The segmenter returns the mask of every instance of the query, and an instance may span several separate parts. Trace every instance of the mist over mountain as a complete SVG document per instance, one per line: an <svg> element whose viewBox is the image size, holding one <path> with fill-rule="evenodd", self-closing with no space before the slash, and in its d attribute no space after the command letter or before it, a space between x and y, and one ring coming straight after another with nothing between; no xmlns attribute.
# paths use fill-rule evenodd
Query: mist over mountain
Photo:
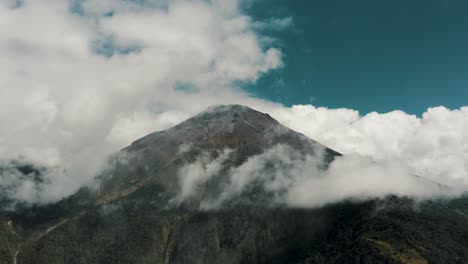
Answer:
<svg viewBox="0 0 468 264"><path fill-rule="evenodd" d="M0 264L288 263L385 264L468 263L468 123L467 88L468 1L387 1L161 0L0 0L0 237Z"/></svg>
<svg viewBox="0 0 468 264"><path fill-rule="evenodd" d="M468 198L459 191L426 179L423 175L413 175L400 164L383 163L361 156L341 154L281 124L269 115L241 105L224 105L210 108L170 129L154 132L134 142L109 158L107 168L95 177L95 185L85 188L58 202L45 205L18 206L0 212L0 263L52 264L57 263L334 263L465 263L468 258ZM12 163L1 171L14 171L41 186L41 169L24 164Z"/></svg>
<svg viewBox="0 0 468 264"><path fill-rule="evenodd" d="M189 198L193 195L208 203L207 199L229 195L228 191L241 193L250 182L260 188L263 180L267 180L269 184L275 184L275 181L288 180L280 175L274 175L282 165L285 169L297 166L292 161L303 161L313 157L313 169L317 170L328 165L339 153L324 146L282 125L268 115L240 105L230 105L211 108L168 130L153 133L138 140L123 150L111 171L112 176L108 181L104 180L100 192L108 199L115 199L121 196L130 194L141 186L149 183L158 185L169 194L176 196L175 200ZM271 170L271 176L268 180L260 177ZM262 161L256 162L256 159L262 159L264 154L272 156ZM277 182L278 188L284 187ZM286 179L277 179L279 176ZM286 151L290 152L288 157ZM211 201L214 203L222 201Z"/></svg>
<svg viewBox="0 0 468 264"><path fill-rule="evenodd" d="M22 201L28 200L30 199L34 201L35 197L32 197L37 193L31 192L31 189L40 191L41 187L45 182L44 175L48 169L19 161L11 161L9 162L4 162L0 163L0 180L2 183L0 186L0 210L13 210L18 206L29 206Z"/></svg>

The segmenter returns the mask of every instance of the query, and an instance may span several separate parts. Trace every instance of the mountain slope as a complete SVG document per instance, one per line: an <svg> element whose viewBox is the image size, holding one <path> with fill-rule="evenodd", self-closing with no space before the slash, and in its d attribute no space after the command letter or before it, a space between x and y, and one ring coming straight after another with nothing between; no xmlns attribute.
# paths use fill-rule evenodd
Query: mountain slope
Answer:
<svg viewBox="0 0 468 264"><path fill-rule="evenodd" d="M468 252L466 245L468 232L467 217L468 200L464 198L447 203L421 203L419 211L414 211L414 203L407 199L390 197L385 200L360 203L341 203L323 208L310 210L286 209L267 209L263 207L235 207L228 210L202 211L173 209L161 210L152 207L136 208L121 204L110 207L97 207L76 218L70 220L36 241L26 242L19 256L19 263L202 263L407 263L466 263Z"/></svg>
<svg viewBox="0 0 468 264"><path fill-rule="evenodd" d="M153 133L136 141L113 158L109 169L100 176L99 192L84 189L74 195L55 204L24 209L4 215L0 227L0 234L6 234L0 240L0 258L0 263L37 264L88 263L108 264L154 263L376 263L424 264L429 263L468 263L468 197L447 201L430 201L418 203L409 198L391 196L362 202L344 201L321 208L309 209L290 208L276 201L278 191L269 192L264 185L252 183L236 195L224 200L211 210L199 210L204 203L222 196L231 180L232 171L249 163L251 159L279 146L287 146L289 155L300 157L310 156L320 161L319 169L324 170L340 154L280 124L268 115L243 106L233 105L214 107L170 129ZM190 195L183 196L185 175L193 175L195 170L199 183ZM261 171L266 175L287 164L276 158L265 161ZM256 176L244 170L247 179Z"/></svg>
<svg viewBox="0 0 468 264"><path fill-rule="evenodd" d="M275 146L286 145L298 153L318 156L327 164L341 154L320 144L313 140L282 125L268 115L242 105L230 105L213 107L168 130L156 132L139 139L123 150L120 157L124 162L115 162L111 177L102 181L101 192L102 199L107 202L129 195L143 187L154 186L157 192L163 192L171 197L180 191L178 175L180 168L187 164L196 162L199 157L204 155L210 161L217 158L226 151L231 151L222 165L224 169L220 169L219 177L211 177L215 179L205 185L210 187L205 193L207 197L221 191L222 185L226 180L227 170L242 164L251 157L262 153Z"/></svg>

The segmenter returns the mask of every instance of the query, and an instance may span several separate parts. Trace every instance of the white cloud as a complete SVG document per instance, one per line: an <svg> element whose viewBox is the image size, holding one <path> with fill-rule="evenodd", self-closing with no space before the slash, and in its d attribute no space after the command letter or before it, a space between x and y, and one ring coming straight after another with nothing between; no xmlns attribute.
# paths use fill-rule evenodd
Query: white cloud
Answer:
<svg viewBox="0 0 468 264"><path fill-rule="evenodd" d="M260 193L259 188L264 191L269 200L266 202L270 205L286 205L294 207L319 207L327 204L350 199L358 201L374 198L382 198L388 195L394 195L412 197L418 200L433 198L443 198L457 196L463 191L459 188L449 188L413 174L407 165L396 161L377 161L369 157L354 154L338 157L324 172L322 156L305 155L286 145L277 145L258 155L253 156L237 167L232 168L221 176L227 178L227 181L220 184L221 192L217 197L202 198L200 202L200 209L212 209L222 207L225 202L237 201L238 196L244 196L254 188L256 194ZM218 159L210 160L208 155L203 159L190 163L179 170L181 189L180 201L187 200L186 189L194 190L194 179L205 182L219 173L222 164ZM260 196L255 196L250 202L262 202ZM217 170L207 170L211 167Z"/></svg>
<svg viewBox="0 0 468 264"><path fill-rule="evenodd" d="M213 104L240 103L267 112L284 124L343 153L370 156L382 164L400 164L408 174L421 175L434 181L453 186L468 186L468 107L451 110L442 107L430 108L421 118L398 111L383 114L373 113L362 116L355 110L318 108L311 105L283 106L251 97L232 84L238 81L255 81L262 73L282 66L281 53L277 49L262 46L266 37L255 32L259 24L242 13L239 0L166 0L157 1L85 0L81 8L72 13L70 3L62 0L29 0L20 5L12 0L0 0L0 123L0 161L18 159L48 166L47 183L37 193L25 184L17 198L28 201L53 201L73 192L83 184L88 182L101 167L106 156L145 134L170 127ZM291 18L266 21L280 28L290 26L293 22ZM187 83L194 89L190 92L173 89L179 83Z"/></svg>
<svg viewBox="0 0 468 264"><path fill-rule="evenodd" d="M0 66L3 70L0 74L0 122L0 160L20 159L46 165L55 168L56 173L50 173L51 183L41 195L38 200L43 202L53 200L70 193L89 180L99 170L106 155L128 144L130 140L137 138L154 129L164 128L213 103L246 97L241 91L232 88L233 81L254 81L264 72L281 66L280 52L273 48L265 48L260 45L259 37L251 28L251 20L241 13L238 0L197 1L152 1L86 0L73 14L70 2L61 0L42 1L29 0L18 6L10 1L1 0L0 9ZM177 82L188 83L197 88L196 93L186 93L173 89ZM173 112L159 115L153 111L156 107L161 112Z"/></svg>
<svg viewBox="0 0 468 264"><path fill-rule="evenodd" d="M271 18L266 21L257 21L254 23L254 27L258 30L265 30L282 31L293 27L294 25L294 21L292 17L283 17L281 18Z"/></svg>
<svg viewBox="0 0 468 264"><path fill-rule="evenodd" d="M283 124L346 155L334 161L328 171L324 172L317 170L317 157L300 157L288 148L281 146L271 149L260 155L251 158L239 167L233 169L230 174L230 183L218 201L209 201L201 206L207 208L219 206L224 200L241 193L251 184L260 180L266 190L274 191L278 196L278 200L293 206L319 206L344 199L365 199L393 194L424 199L436 196L452 196L468 189L468 133L468 107L452 110L442 107L430 108L420 117L399 111L380 114L374 112L361 116L358 111L350 109L331 109L309 105L299 105L288 107L257 102L252 102L251 106L268 113ZM266 163L271 163L284 165L265 172Z"/></svg>
<svg viewBox="0 0 468 264"><path fill-rule="evenodd" d="M419 175L450 186L463 186L468 187L468 136L466 132L468 128L468 106L455 110L450 110L444 107L429 108L420 118L400 111L395 111L382 114L370 113L361 117L357 111L350 109L336 109L318 108L311 105L297 105L290 108L283 107L270 110L271 115L287 126L304 134L344 154L358 154L371 157L378 161L389 162L398 162L407 166L412 174Z"/></svg>
<svg viewBox="0 0 468 264"><path fill-rule="evenodd" d="M210 178L218 174L223 168L223 163L229 158L229 154L233 151L229 149L225 149L223 152L219 153L218 157L212 160L210 154L203 152L197 157L196 161L188 164L179 169L178 174L179 181L180 185L180 190L179 195L172 201L179 203L193 196L200 195L203 184L207 182Z"/></svg>
<svg viewBox="0 0 468 264"><path fill-rule="evenodd" d="M307 207L313 207L322 206L329 203L340 201L344 199L363 200L371 198L382 198L388 195L394 195L412 197L418 199L425 199L437 197L448 197L458 195L462 192L458 189L450 189L414 175L410 171L404 164L388 161L382 162L377 162L371 158L357 155L349 155L338 158L330 167L329 170L325 172L319 177L314 177L307 174L296 182L293 187L288 190L286 201L290 206ZM307 173L306 170L301 173Z"/></svg>

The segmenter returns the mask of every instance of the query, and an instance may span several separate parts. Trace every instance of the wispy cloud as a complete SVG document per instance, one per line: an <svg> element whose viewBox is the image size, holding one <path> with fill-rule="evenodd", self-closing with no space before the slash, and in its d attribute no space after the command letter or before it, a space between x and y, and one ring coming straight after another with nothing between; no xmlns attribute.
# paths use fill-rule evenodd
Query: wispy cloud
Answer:
<svg viewBox="0 0 468 264"><path fill-rule="evenodd" d="M290 29L294 27L294 21L292 17L282 17L280 18L271 18L265 21L256 21L254 24L254 28L258 30L282 31L285 30Z"/></svg>
<svg viewBox="0 0 468 264"><path fill-rule="evenodd" d="M448 187L414 175L406 164L395 161L379 161L372 158L354 154L337 157L325 171L323 164L324 160L320 153L312 154L303 153L286 145L281 144L265 150L263 153L251 157L241 164L237 166L225 168L226 154L214 159L205 154L203 159L188 163L179 170L180 193L177 197L179 202L192 198L201 209L217 209L229 204L244 203L251 203L265 206L318 207L344 200L360 201L394 195L409 197L418 200L453 197L462 193L463 188L455 187ZM215 193L205 195L201 192L186 192L194 189L215 177L218 185ZM237 151L230 150L227 154Z"/></svg>

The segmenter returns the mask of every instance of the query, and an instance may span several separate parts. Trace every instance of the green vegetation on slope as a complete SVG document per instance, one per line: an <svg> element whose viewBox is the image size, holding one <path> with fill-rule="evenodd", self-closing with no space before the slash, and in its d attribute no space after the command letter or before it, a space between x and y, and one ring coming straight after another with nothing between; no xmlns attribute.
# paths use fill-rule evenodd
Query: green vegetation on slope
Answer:
<svg viewBox="0 0 468 264"><path fill-rule="evenodd" d="M411 264L438 263L466 263L468 252L466 245L468 238L468 219L464 214L468 209L468 200L464 198L449 202L428 202L417 205L409 199L390 197L384 200L356 203L346 202L313 210L304 210L280 208L272 209L261 207L235 207L223 210L205 212L177 209L163 209L146 204L120 203L96 207L58 227L37 241L30 240L22 250L19 264L30 264L95 263L99 264L160 263L367 263L390 263Z"/></svg>

